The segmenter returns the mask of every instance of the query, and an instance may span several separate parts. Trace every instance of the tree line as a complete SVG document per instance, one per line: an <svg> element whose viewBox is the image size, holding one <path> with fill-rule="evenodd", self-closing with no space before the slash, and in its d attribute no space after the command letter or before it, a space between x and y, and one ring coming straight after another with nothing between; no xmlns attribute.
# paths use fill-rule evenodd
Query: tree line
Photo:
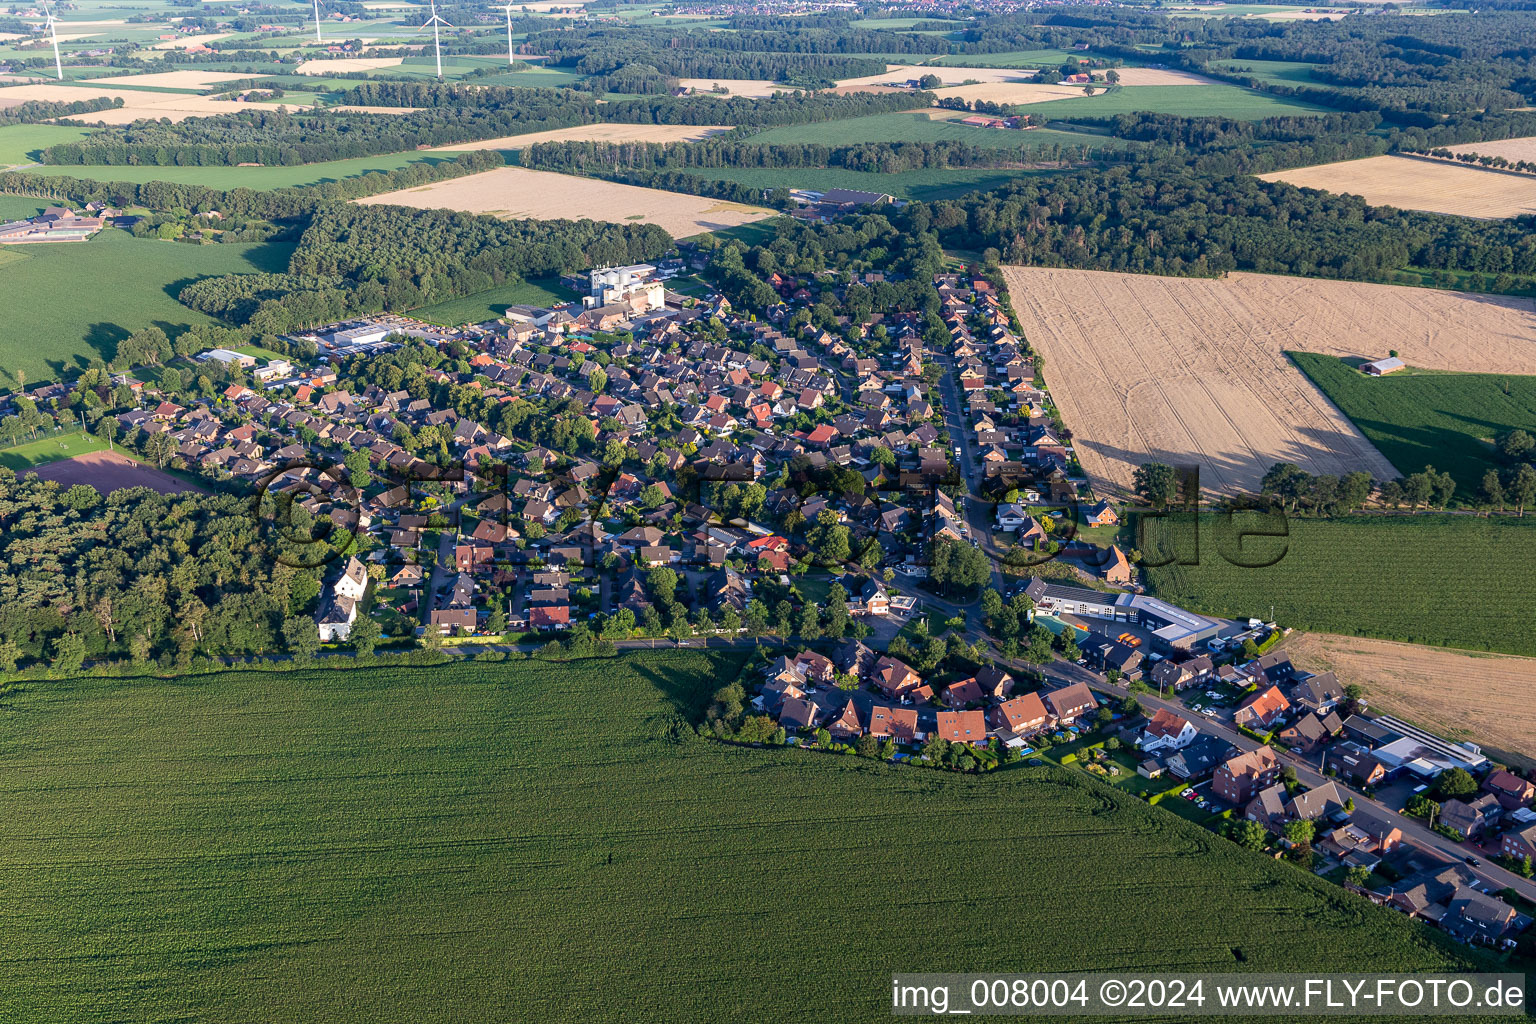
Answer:
<svg viewBox="0 0 1536 1024"><path fill-rule="evenodd" d="M115 206L142 206L155 211L187 210L193 213L219 212L244 218L278 221L307 217L320 202L341 202L477 173L506 165L503 157L495 151L470 151L445 160L414 162L390 171L377 171L332 181L270 190L239 188L224 190L194 184L153 181L144 183L103 181L62 175L44 175L21 171L0 172L0 193L48 197L81 205L95 201Z"/></svg>
<svg viewBox="0 0 1536 1024"><path fill-rule="evenodd" d="M1016 149L982 147L955 141L862 143L844 146L813 144L756 144L746 140L727 139L685 143L566 141L536 143L520 152L522 165L550 170L588 173L621 167L636 170L682 170L692 168L840 168L871 173L892 174L927 168L989 167L1012 166L1040 159L1036 151L1021 145Z"/></svg>

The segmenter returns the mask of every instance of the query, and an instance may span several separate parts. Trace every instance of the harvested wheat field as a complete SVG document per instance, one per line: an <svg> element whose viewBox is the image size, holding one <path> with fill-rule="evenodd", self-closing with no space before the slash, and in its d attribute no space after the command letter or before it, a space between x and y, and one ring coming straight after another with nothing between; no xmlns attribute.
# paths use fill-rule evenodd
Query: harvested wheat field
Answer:
<svg viewBox="0 0 1536 1024"><path fill-rule="evenodd" d="M1285 648L1297 665L1309 671L1333 671L1345 685L1360 684L1371 707L1456 739L1469 739L1508 755L1520 755L1527 765L1536 765L1536 659L1494 655L1329 634L1308 634L1289 640Z"/></svg>
<svg viewBox="0 0 1536 1024"><path fill-rule="evenodd" d="M904 87L909 80L919 80L926 75L936 75L944 86L957 86L964 82L986 83L1009 82L1024 82L1035 73L1033 69L1009 68L989 68L931 65L889 65L887 71L881 74L840 80L836 83L840 88L893 85Z"/></svg>
<svg viewBox="0 0 1536 1024"><path fill-rule="evenodd" d="M948 87L932 90L940 98L959 98L973 102L978 100L1006 104L1030 104L1085 96L1084 85L1040 84L1021 82L991 82L971 85Z"/></svg>
<svg viewBox="0 0 1536 1024"><path fill-rule="evenodd" d="M404 57L382 57L378 58L352 58L314 59L306 60L296 68L296 73L307 75L323 75L351 72L360 72L384 68L397 67L403 62Z"/></svg>
<svg viewBox="0 0 1536 1024"><path fill-rule="evenodd" d="M1171 69L1135 67L1122 67L1114 69L1119 75L1118 86L1167 86L1190 85L1211 85L1222 84L1217 81L1195 73ZM1104 78L1104 71L1093 72L1095 82L1102 82Z"/></svg>
<svg viewBox="0 0 1536 1024"><path fill-rule="evenodd" d="M1455 153L1472 153L1480 156L1501 157L1512 162L1523 160L1536 162L1536 136L1510 139L1470 143L1445 147Z"/></svg>
<svg viewBox="0 0 1536 1024"><path fill-rule="evenodd" d="M443 208L515 219L591 219L618 223L645 222L658 225L676 238L737 226L777 215L772 210L702 197L518 167L504 167L478 174L357 200L366 204L384 204L430 209Z"/></svg>
<svg viewBox="0 0 1536 1024"><path fill-rule="evenodd" d="M124 75L91 79L91 84L190 89L207 89L223 82L252 78L249 74L200 70L180 70L139 75Z"/></svg>
<svg viewBox="0 0 1536 1024"><path fill-rule="evenodd" d="M1361 196L1368 204L1489 219L1496 219L1536 213L1536 177L1497 172L1433 159L1388 155L1262 174L1261 180L1283 181L1296 186Z"/></svg>
<svg viewBox="0 0 1536 1024"><path fill-rule="evenodd" d="M600 123L437 147L431 151L504 150L518 150L537 143L571 141L630 142L660 143L675 142L696 142L730 130L729 126L706 126Z"/></svg>
<svg viewBox="0 0 1536 1024"><path fill-rule="evenodd" d="M1075 435L1075 450L1086 472L1099 490L1128 494L1136 467L1147 460L1200 467L1202 489L1212 493L1255 492L1270 465L1287 460L1316 475L1365 470L1382 479L1398 476L1392 466L1283 354L1286 348L1306 348L1335 329L1327 320L1306 321L1308 307L1282 297L1274 281L1306 285L1322 283L1254 275L1222 281L1059 269L1007 267L1004 274L1026 338L1043 355L1056 402Z"/></svg>
<svg viewBox="0 0 1536 1024"><path fill-rule="evenodd" d="M5 97L9 99L69 102L99 97L122 98L124 107L68 116L66 120L88 123L125 124L141 118L168 119L174 122L197 116L207 116L231 112L236 109L230 102L195 94L162 93L83 84L79 85L44 84L12 87L5 90Z"/></svg>
<svg viewBox="0 0 1536 1024"><path fill-rule="evenodd" d="M713 93L717 86L724 89L727 94L732 96L767 97L782 91L790 91L768 80L681 78L679 84L701 93Z"/></svg>

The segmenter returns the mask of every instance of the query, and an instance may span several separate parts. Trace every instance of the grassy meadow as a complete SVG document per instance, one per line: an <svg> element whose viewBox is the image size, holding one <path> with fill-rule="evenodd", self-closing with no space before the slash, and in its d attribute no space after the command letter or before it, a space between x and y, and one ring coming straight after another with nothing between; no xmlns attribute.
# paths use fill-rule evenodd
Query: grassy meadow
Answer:
<svg viewBox="0 0 1536 1024"><path fill-rule="evenodd" d="M5 313L0 318L0 388L16 385L16 370L25 370L29 383L57 378L66 371L87 366L94 359L111 360L119 342L138 329L155 324L173 335L190 326L213 321L176 301L182 286L202 277L247 272L282 272L286 267L292 243L198 245L135 238L123 230L107 229L85 243L52 243L6 247L4 254L22 257L4 265Z"/></svg>
<svg viewBox="0 0 1536 1024"><path fill-rule="evenodd" d="M1219 70L1246 75L1265 83L1273 85L1302 86L1324 89L1335 88L1329 83L1313 79L1310 72L1321 65L1301 62L1233 59L1212 62L1212 67Z"/></svg>
<svg viewBox="0 0 1536 1024"><path fill-rule="evenodd" d="M37 124L14 124L0 127L0 168L31 163L37 160L39 152L50 145L76 141L90 134L93 129L67 125Z"/></svg>
<svg viewBox="0 0 1536 1024"><path fill-rule="evenodd" d="M413 315L429 322L451 327L469 323L476 323L500 317L510 304L549 305L574 299L576 295L553 279L543 279L508 284L482 292L414 310Z"/></svg>
<svg viewBox="0 0 1536 1024"><path fill-rule="evenodd" d="M1240 546L1234 526L1215 514L1201 517L1197 564L1143 569L1155 595L1197 611L1236 617L1273 617L1283 625L1317 631L1459 648L1536 655L1536 632L1529 627L1536 614L1536 592L1524 583L1536 558L1536 516L1485 518L1449 515L1359 516L1328 520L1298 518L1288 522L1288 536L1274 539L1249 536ZM1178 524L1150 523L1139 545L1149 558L1194 557L1192 525L1187 520ZM1234 521L1250 534L1260 527L1244 517ZM1276 519L1264 519L1266 530Z"/></svg>
<svg viewBox="0 0 1536 1024"><path fill-rule="evenodd" d="M1141 800L1055 766L1017 767L978 778L790 750L727 747L693 737L683 716L739 668L735 655L650 651L616 660L557 666L535 662L269 674L237 672L178 680L85 680L12 688L0 715L0 866L7 884L0 910L0 1018L10 1022L495 1021L803 1019L835 990L837 1021L886 1020L892 970L1224 970L1466 970L1465 954L1425 928L1288 865L1247 852Z"/></svg>
<svg viewBox="0 0 1536 1024"><path fill-rule="evenodd" d="M952 141L977 146L1024 153L1051 144L1121 148L1130 147L1132 143L1109 136L1042 128L1023 131L988 129L962 125L957 120L929 117L927 113L905 111L774 128L753 136L753 143L801 143L837 146L863 143L930 142ZM1035 104L1025 108L1032 112L1045 104Z"/></svg>
<svg viewBox="0 0 1536 1024"><path fill-rule="evenodd" d="M1536 378L1518 375L1445 373L1404 371L1382 378L1368 378L1338 358L1310 353L1290 353L1294 362L1355 424L1401 474L1409 475L1430 465L1455 477L1461 500L1476 500L1483 475L1489 468L1507 468L1491 442L1497 435L1514 428L1536 430Z"/></svg>

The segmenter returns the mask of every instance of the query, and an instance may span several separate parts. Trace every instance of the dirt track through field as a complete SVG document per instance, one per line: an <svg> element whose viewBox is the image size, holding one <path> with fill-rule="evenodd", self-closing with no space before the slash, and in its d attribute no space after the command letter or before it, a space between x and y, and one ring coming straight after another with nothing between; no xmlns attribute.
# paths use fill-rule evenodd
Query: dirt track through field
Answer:
<svg viewBox="0 0 1536 1024"><path fill-rule="evenodd" d="M1521 755L1536 766L1536 659L1482 654L1378 640L1328 634L1309 634L1287 641L1286 648L1297 665L1310 671L1334 671L1344 684L1360 684L1371 707L1451 737L1482 743L1504 753Z"/></svg>
<svg viewBox="0 0 1536 1024"><path fill-rule="evenodd" d="M1267 290L1275 279L1253 274L1223 281L1008 266L1004 276L1026 337L1045 357L1045 374L1067 426L1073 431L1077 456L1099 490L1128 494L1136 467L1146 461L1199 466L1204 491L1225 494L1256 491L1266 470L1276 462L1294 462L1309 472L1339 474L1362 469L1381 479L1397 476L1392 466L1284 355L1285 348L1312 348L1285 327L1289 306Z"/></svg>
<svg viewBox="0 0 1536 1024"><path fill-rule="evenodd" d="M1388 155L1261 174L1261 180L1283 181L1296 186L1361 196L1368 204L1488 219L1497 219L1536 213L1536 177L1502 172L1438 160L1395 155Z"/></svg>
<svg viewBox="0 0 1536 1024"><path fill-rule="evenodd" d="M492 149L497 150L518 150L537 143L572 141L629 142L659 143L699 141L730 130L728 126L661 125L602 123L497 138L434 148L432 152Z"/></svg>

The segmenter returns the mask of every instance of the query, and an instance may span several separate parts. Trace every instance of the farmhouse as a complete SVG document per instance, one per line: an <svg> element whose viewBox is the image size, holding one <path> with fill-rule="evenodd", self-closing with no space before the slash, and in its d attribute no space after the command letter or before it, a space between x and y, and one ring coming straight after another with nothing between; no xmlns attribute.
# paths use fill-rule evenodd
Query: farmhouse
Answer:
<svg viewBox="0 0 1536 1024"><path fill-rule="evenodd" d="M41 215L28 219L0 224L0 244L26 244L52 242L85 241L104 226L103 218L82 215L63 207L49 207Z"/></svg>

